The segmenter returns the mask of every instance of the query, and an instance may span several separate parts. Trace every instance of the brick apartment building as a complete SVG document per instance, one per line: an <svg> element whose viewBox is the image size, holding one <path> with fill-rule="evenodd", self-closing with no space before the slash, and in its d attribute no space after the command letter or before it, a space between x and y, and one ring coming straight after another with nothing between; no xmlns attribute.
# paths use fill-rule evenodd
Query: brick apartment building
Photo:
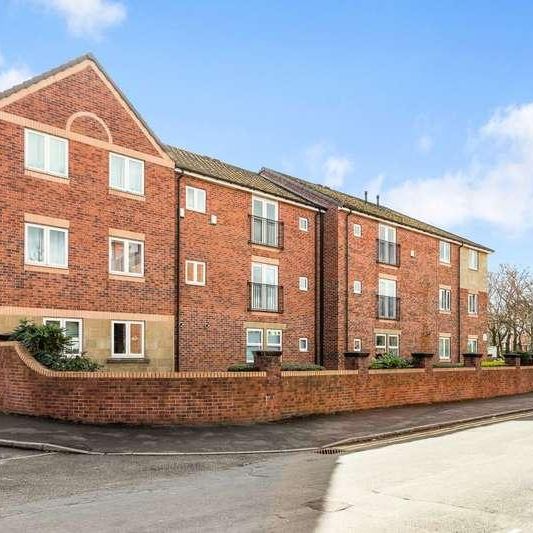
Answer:
<svg viewBox="0 0 533 533"><path fill-rule="evenodd" d="M487 353L487 260L490 249L382 206L350 195L269 169L262 169L261 174L281 186L321 206L324 231L322 246L324 281L323 303L324 329L323 363L330 368L342 367L344 351L364 351L373 354L387 352L409 355L414 352L434 353L437 361L458 362L463 352Z"/></svg>
<svg viewBox="0 0 533 533"><path fill-rule="evenodd" d="M86 55L0 94L0 332L10 331L23 318L60 324L74 340L73 353L83 352L117 370L224 370L234 362L252 361L254 349L282 350L284 361L323 362L330 368L342 367L344 351L395 352L432 351L445 360L456 361L463 351L486 351L487 255L491 250L380 206L270 170L258 173L162 144L94 58Z"/></svg>

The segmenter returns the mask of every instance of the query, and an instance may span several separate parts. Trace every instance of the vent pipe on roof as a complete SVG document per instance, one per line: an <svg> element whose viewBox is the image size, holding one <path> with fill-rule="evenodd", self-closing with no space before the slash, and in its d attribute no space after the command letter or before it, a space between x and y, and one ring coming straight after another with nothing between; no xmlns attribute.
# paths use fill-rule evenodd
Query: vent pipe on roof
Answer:
<svg viewBox="0 0 533 533"><path fill-rule="evenodd" d="M376 205L379 206L380 204L380 195L378 195L380 194L376 195Z"/></svg>
<svg viewBox="0 0 533 533"><path fill-rule="evenodd" d="M366 204L368 200L368 191L365 190L364 193L364 200Z"/></svg>

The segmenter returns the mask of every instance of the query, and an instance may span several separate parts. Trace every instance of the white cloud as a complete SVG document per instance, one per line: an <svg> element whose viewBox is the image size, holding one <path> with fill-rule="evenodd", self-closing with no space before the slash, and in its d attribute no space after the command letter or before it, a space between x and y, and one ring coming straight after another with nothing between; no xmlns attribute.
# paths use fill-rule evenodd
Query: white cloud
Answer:
<svg viewBox="0 0 533 533"><path fill-rule="evenodd" d="M307 174L312 179L331 187L338 188L342 187L345 181L346 177L350 175L354 167L352 160L348 157L337 153L328 143L321 142L313 145L304 151L304 164L307 168Z"/></svg>
<svg viewBox="0 0 533 533"><path fill-rule="evenodd" d="M38 4L43 6L57 13L65 19L69 32L76 36L84 36L99 39L104 30L121 23L126 17L126 8L122 3L112 0L33 0Z"/></svg>
<svg viewBox="0 0 533 533"><path fill-rule="evenodd" d="M387 205L438 225L451 226L479 221L494 225L509 234L517 234L533 227L531 208L533 204L533 103L498 110L477 132L470 163L463 169L447 173L439 177L424 179L410 179L386 191Z"/></svg>
<svg viewBox="0 0 533 533"><path fill-rule="evenodd" d="M416 147L418 151L424 154L428 153L432 150L433 146L433 140L431 136L427 135L422 135L417 139L416 143Z"/></svg>
<svg viewBox="0 0 533 533"><path fill-rule="evenodd" d="M32 76L30 70L24 65L8 66L4 58L0 53L0 91L3 91L26 80Z"/></svg>

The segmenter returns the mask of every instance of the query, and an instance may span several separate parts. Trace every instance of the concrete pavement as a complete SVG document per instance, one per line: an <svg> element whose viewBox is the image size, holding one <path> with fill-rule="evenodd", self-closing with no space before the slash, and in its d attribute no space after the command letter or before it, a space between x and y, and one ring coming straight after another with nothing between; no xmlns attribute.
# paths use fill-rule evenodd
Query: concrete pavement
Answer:
<svg viewBox="0 0 533 533"><path fill-rule="evenodd" d="M320 532L356 531L375 532L533 532L533 511L530 505L533 468L533 419L529 418L473 429L440 437L411 442L339 456L326 456L310 453L261 456L151 457L89 456L33 453L9 450L5 461L0 460L0 530L4 533L25 531L54 532L179 532L218 531L253 532L257 531Z"/></svg>
<svg viewBox="0 0 533 533"><path fill-rule="evenodd" d="M90 451L158 453L173 452L183 453L265 451L320 447L348 438L356 438L389 432L402 431L433 424L445 424L459 420L492 415L518 410L533 409L533 394L463 402L379 409L334 415L299 418L274 423L237 426L167 427L139 427L112 425L106 426L83 425L25 416L0 415L0 440L28 441L53 444Z"/></svg>

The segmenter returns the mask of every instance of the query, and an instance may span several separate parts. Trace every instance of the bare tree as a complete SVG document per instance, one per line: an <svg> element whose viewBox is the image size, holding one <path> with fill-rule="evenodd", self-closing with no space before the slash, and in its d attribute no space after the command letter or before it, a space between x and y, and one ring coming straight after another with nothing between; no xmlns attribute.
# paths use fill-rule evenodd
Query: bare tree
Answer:
<svg viewBox="0 0 533 533"><path fill-rule="evenodd" d="M489 274L489 297L488 310L489 328L492 344L496 346L498 355L512 351L521 351L530 347L533 336L533 279L529 269L520 269L515 266L504 264L499 267L498 271Z"/></svg>

